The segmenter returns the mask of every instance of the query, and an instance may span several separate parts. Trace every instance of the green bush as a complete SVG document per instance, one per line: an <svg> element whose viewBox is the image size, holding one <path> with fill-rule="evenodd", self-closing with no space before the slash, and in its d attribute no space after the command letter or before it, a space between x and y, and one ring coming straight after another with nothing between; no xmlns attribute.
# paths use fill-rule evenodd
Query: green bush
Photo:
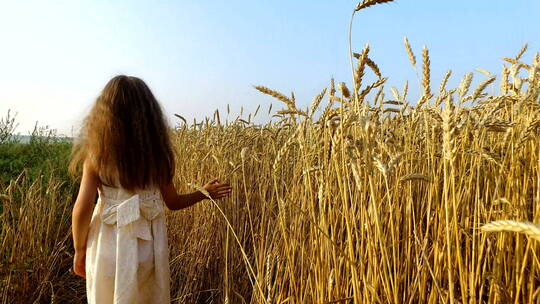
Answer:
<svg viewBox="0 0 540 304"><path fill-rule="evenodd" d="M29 177L33 179L40 175L49 176L53 173L64 180L69 180L67 169L71 147L71 143L59 140L53 137L47 138L35 138L33 136L28 144L13 141L0 144L0 186L7 186L10 180L14 179L25 169Z"/></svg>
<svg viewBox="0 0 540 304"><path fill-rule="evenodd" d="M23 141L23 137L13 135L14 128L10 128L9 136L3 136L0 142L0 187L1 193L6 189L10 182L16 180L19 175L24 174L25 178L30 181L39 179L49 180L52 176L57 180L64 180L61 191L65 191L72 192L75 187L75 182L69 176L67 168L72 145L70 140L64 138L58 137L55 131L46 127L38 127L36 123L34 130L27 140ZM0 213L3 208L2 199L0 197ZM14 121L10 119L10 124L13 125ZM8 134L5 127L4 129L4 134ZM3 124L0 128L7 126Z"/></svg>

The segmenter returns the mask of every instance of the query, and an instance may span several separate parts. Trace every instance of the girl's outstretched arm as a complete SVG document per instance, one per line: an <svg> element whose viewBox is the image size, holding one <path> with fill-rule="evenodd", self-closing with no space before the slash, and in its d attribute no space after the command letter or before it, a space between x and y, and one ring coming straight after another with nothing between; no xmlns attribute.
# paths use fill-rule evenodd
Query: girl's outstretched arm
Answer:
<svg viewBox="0 0 540 304"><path fill-rule="evenodd" d="M167 206L170 210L177 210L181 209L186 208L198 202L207 198L204 194L199 191L196 191L191 193L179 195L176 190L172 182L167 185L161 187L161 193L164 201ZM220 183L218 179L214 179L203 186L204 190L205 188L213 199L217 199L225 197L229 195L232 189L228 184Z"/></svg>
<svg viewBox="0 0 540 304"><path fill-rule="evenodd" d="M72 217L72 228L73 240L75 251L73 270L76 274L84 278L85 275L86 242L90 223L97 192L98 182L98 178L91 168L85 163L83 167L83 173L77 198L73 208Z"/></svg>

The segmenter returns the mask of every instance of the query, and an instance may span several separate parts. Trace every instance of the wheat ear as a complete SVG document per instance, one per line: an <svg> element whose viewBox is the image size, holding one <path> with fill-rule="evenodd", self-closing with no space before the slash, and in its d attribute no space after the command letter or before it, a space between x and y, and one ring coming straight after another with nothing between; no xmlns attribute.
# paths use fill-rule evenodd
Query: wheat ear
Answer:
<svg viewBox="0 0 540 304"><path fill-rule="evenodd" d="M287 104L291 109L295 109L296 108L293 101L289 98L279 92L275 91L263 86L254 86L254 88L263 93L271 96Z"/></svg>
<svg viewBox="0 0 540 304"><path fill-rule="evenodd" d="M448 70L443 79L441 82L439 89L439 93L442 94L446 91L446 85L452 73L452 70Z"/></svg>
<svg viewBox="0 0 540 304"><path fill-rule="evenodd" d="M407 38L408 37L404 37L404 42L406 51L408 55L410 63L416 68L416 58L414 54Z"/></svg>
<svg viewBox="0 0 540 304"><path fill-rule="evenodd" d="M485 89L488 85L495 81L496 77L495 76L491 76L491 77L485 80L477 86L472 95L472 98L473 102L476 100Z"/></svg>
<svg viewBox="0 0 540 304"><path fill-rule="evenodd" d="M424 96L425 96L429 99L431 95L430 78L430 62L429 53L428 49L424 45L422 54L423 58L423 74L422 85L424 89Z"/></svg>
<svg viewBox="0 0 540 304"><path fill-rule="evenodd" d="M365 8L369 7L373 5L385 3L395 1L393 0L365 0L359 3L358 4L355 9L355 12Z"/></svg>
<svg viewBox="0 0 540 304"><path fill-rule="evenodd" d="M528 47L528 44L525 44L520 50L519 52L514 59L517 61L521 60L520 59L526 51Z"/></svg>
<svg viewBox="0 0 540 304"><path fill-rule="evenodd" d="M485 232L513 232L522 233L527 235L539 241L540 241L540 229L539 225L529 222L520 222L509 220L502 220L498 221L495 221L487 224L481 227L481 230Z"/></svg>

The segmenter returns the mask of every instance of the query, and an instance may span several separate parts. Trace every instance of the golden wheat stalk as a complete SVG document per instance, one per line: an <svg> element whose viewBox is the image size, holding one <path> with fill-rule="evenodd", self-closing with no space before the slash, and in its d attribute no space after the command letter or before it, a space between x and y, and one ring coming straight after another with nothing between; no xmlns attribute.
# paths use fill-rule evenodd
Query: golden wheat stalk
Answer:
<svg viewBox="0 0 540 304"><path fill-rule="evenodd" d="M291 109L295 109L296 108L294 103L292 100L281 93L277 91L269 89L269 88L262 86L254 86L254 88L263 93L271 96L283 102L288 105Z"/></svg>
<svg viewBox="0 0 540 304"><path fill-rule="evenodd" d="M424 174L418 173L411 173L413 174L408 174L401 177L400 176L400 181L404 182L405 181L420 180L428 182L432 182L432 179L428 176Z"/></svg>
<svg viewBox="0 0 540 304"><path fill-rule="evenodd" d="M374 5L379 4L390 2L392 2L395 0L364 0L357 5L354 11L356 12L362 9L364 9Z"/></svg>
<svg viewBox="0 0 540 304"><path fill-rule="evenodd" d="M400 96L399 93L395 87L391 87L390 89L395 99L400 100Z"/></svg>
<svg viewBox="0 0 540 304"><path fill-rule="evenodd" d="M453 110L452 100L452 96L450 94L446 99L445 107L441 114L443 122L442 124L443 134L443 155L444 159L450 162L454 160L456 152L455 144L456 134L455 114Z"/></svg>
<svg viewBox="0 0 540 304"><path fill-rule="evenodd" d="M425 47L424 45L422 54L423 60L423 74L422 85L424 89L424 96L429 99L431 95L430 78L430 63L429 52L426 46Z"/></svg>
<svg viewBox="0 0 540 304"><path fill-rule="evenodd" d="M528 44L525 44L520 50L514 59L517 61L521 60L520 59L526 51L528 47Z"/></svg>
<svg viewBox="0 0 540 304"><path fill-rule="evenodd" d="M335 86L335 82L334 78L331 78L330 85L329 96L334 96L336 91Z"/></svg>
<svg viewBox="0 0 540 304"><path fill-rule="evenodd" d="M350 98L350 92L345 83L344 82L340 82L339 84L338 82L338 86L341 92L343 97L346 98Z"/></svg>
<svg viewBox="0 0 540 304"><path fill-rule="evenodd" d="M401 110L400 109L392 108L385 108L383 111L383 113L401 113Z"/></svg>
<svg viewBox="0 0 540 304"><path fill-rule="evenodd" d="M525 234L539 241L540 241L540 229L539 225L529 222L521 222L509 220L502 220L498 221L494 221L481 227L482 232L515 232Z"/></svg>
<svg viewBox="0 0 540 304"><path fill-rule="evenodd" d="M378 66L373 60L368 57L366 59L366 63L371 69L375 74L377 76L380 78L382 78L382 75Z"/></svg>
<svg viewBox="0 0 540 304"><path fill-rule="evenodd" d="M408 81L405 81L402 91L402 95L401 97L404 101L407 97L408 93Z"/></svg>
<svg viewBox="0 0 540 304"><path fill-rule="evenodd" d="M366 44L363 49L362 54L360 55L356 71L355 72L354 79L355 83L354 84L354 89L357 93L361 86L361 82L364 75L364 69L366 64L366 60L368 57L369 49L370 49L368 44Z"/></svg>
<svg viewBox="0 0 540 304"><path fill-rule="evenodd" d="M404 42L406 51L409 58L409 60L412 65L412 66L416 68L416 58L412 50L412 48L410 45L407 37L404 37Z"/></svg>
<svg viewBox="0 0 540 304"><path fill-rule="evenodd" d="M376 75L380 78L382 78L382 74L378 66L371 58L367 57L366 56L365 61L366 65L369 66L374 73ZM354 52L353 55L356 59L360 59L362 55L358 53Z"/></svg>
<svg viewBox="0 0 540 304"><path fill-rule="evenodd" d="M293 110L286 109L288 110L281 110L277 111L277 114L282 115L299 115L301 116L308 117L308 114L303 111L297 109Z"/></svg>
<svg viewBox="0 0 540 304"><path fill-rule="evenodd" d="M476 68L475 70L487 76L487 77L491 77L492 76L490 72L484 69L480 68Z"/></svg>
<svg viewBox="0 0 540 304"><path fill-rule="evenodd" d="M512 63L512 64L517 66L517 68L525 68L526 70L530 70L531 68L531 66L522 62L519 61L514 58L503 57L502 59L507 62Z"/></svg>
<svg viewBox="0 0 540 304"><path fill-rule="evenodd" d="M467 73L462 79L459 86L458 91L460 98L462 98L465 96L469 89L473 78L473 73Z"/></svg>
<svg viewBox="0 0 540 304"><path fill-rule="evenodd" d="M443 78L439 87L439 93L442 94L446 91L446 86L449 79L452 73L452 70L448 70L444 77Z"/></svg>
<svg viewBox="0 0 540 304"><path fill-rule="evenodd" d="M383 104L388 105L401 105L405 104L401 101L395 100L386 100L388 101L384 101Z"/></svg>
<svg viewBox="0 0 540 304"><path fill-rule="evenodd" d="M510 71L507 67L503 65L502 71L501 73L500 92L505 95L508 93L509 81L509 77Z"/></svg>
<svg viewBox="0 0 540 304"><path fill-rule="evenodd" d="M472 95L472 101L474 102L480 95L485 89L488 85L495 81L496 77L494 76L492 76L480 83L474 91Z"/></svg>
<svg viewBox="0 0 540 304"><path fill-rule="evenodd" d="M315 96L312 102L310 107L311 111L311 116L313 116L313 115L319 106L325 95L327 90L327 88L323 88L323 89L319 94Z"/></svg>
<svg viewBox="0 0 540 304"><path fill-rule="evenodd" d="M378 80L368 86L360 93L359 98L361 100L373 89L378 87L382 85L386 82L388 78L385 77Z"/></svg>

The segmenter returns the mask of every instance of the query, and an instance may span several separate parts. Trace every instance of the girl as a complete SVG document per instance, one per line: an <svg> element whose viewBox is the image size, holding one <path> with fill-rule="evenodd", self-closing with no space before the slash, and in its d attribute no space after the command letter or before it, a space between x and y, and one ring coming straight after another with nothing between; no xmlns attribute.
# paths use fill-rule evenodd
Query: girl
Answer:
<svg viewBox="0 0 540 304"><path fill-rule="evenodd" d="M84 122L80 138L74 145L70 169L74 173L82 166L82 178L78 195L72 212L72 230L75 251L73 269L76 275L86 278L88 303L170 303L170 282L167 236L163 206L176 210L188 207L207 197L199 191L179 196L172 182L175 166L168 128L159 104L146 84L139 78L120 75L110 80L104 88ZM231 187L214 179L203 187L213 199L225 198L231 191ZM97 192L100 196L94 209Z"/></svg>

